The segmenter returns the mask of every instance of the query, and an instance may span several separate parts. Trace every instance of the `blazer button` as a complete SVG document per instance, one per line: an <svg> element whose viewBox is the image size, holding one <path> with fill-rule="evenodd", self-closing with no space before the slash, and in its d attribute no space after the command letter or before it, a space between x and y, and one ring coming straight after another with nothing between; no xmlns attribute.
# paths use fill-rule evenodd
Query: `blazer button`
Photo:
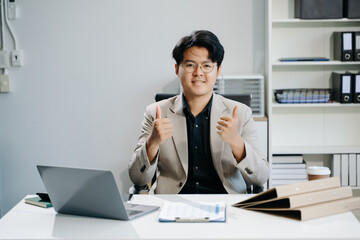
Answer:
<svg viewBox="0 0 360 240"><path fill-rule="evenodd" d="M246 167L245 170L249 175L253 174L253 170L252 172L249 168Z"/></svg>
<svg viewBox="0 0 360 240"><path fill-rule="evenodd" d="M182 187L183 185L183 183L181 181L179 184L179 187Z"/></svg>

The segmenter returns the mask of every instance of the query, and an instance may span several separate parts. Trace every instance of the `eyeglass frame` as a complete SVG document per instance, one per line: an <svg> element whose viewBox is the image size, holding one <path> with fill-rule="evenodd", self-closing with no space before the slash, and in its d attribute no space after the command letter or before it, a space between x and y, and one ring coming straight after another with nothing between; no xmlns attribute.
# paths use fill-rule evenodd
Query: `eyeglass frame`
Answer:
<svg viewBox="0 0 360 240"><path fill-rule="evenodd" d="M195 65L194 70L190 72L186 70L186 66L183 65L186 63L181 63L180 66L182 66L186 72L190 73L194 73L198 68L200 66L201 71L205 73L211 73L214 69L216 65L217 67L217 63L215 62L207 61L199 64L192 61L186 61L187 64L189 62L194 64ZM211 63L213 65L211 70L208 72L204 71L203 67L204 66L202 65L207 63Z"/></svg>

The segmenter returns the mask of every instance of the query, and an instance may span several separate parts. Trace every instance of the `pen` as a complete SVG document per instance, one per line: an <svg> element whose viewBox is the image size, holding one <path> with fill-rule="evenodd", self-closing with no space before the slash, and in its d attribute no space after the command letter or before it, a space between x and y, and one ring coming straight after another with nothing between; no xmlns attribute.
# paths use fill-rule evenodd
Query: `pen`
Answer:
<svg viewBox="0 0 360 240"><path fill-rule="evenodd" d="M209 217L199 218L184 218L176 217L175 220L175 222L209 222L210 220L210 218Z"/></svg>

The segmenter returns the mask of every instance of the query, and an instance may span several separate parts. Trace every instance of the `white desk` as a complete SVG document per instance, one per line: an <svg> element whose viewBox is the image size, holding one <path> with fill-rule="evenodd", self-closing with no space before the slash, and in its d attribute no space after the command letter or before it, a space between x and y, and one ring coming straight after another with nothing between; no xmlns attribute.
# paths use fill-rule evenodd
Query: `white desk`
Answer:
<svg viewBox="0 0 360 240"><path fill-rule="evenodd" d="M190 200L203 201L213 201L224 200L227 204L227 223L158 223L159 210L131 221L121 221L57 214L53 208L45 209L25 204L23 200L0 220L0 239L56 239L60 238L67 239L167 239L255 239L360 239L360 223L351 212L344 213L307 221L299 221L277 216L234 208L230 205L249 197L245 195L134 195L132 202L137 203L156 205L161 206L163 199L174 201L186 201Z"/></svg>

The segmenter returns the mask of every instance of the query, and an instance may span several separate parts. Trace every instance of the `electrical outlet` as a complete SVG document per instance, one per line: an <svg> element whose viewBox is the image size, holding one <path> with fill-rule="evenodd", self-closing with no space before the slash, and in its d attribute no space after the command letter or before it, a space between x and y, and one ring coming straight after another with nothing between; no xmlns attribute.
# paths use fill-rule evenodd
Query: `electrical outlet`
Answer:
<svg viewBox="0 0 360 240"><path fill-rule="evenodd" d="M9 52L5 50L1 50L0 53L0 68L8 68L9 66Z"/></svg>
<svg viewBox="0 0 360 240"><path fill-rule="evenodd" d="M14 20L18 18L18 7L16 3L14 2L16 1L9 1L8 4L8 19L10 20Z"/></svg>
<svg viewBox="0 0 360 240"><path fill-rule="evenodd" d="M10 92L10 77L9 75L1 74L0 75L0 92L3 93Z"/></svg>
<svg viewBox="0 0 360 240"><path fill-rule="evenodd" d="M12 50L14 51L11 51L11 62L12 66L17 67L18 67L22 65L22 56L21 51L16 50Z"/></svg>

